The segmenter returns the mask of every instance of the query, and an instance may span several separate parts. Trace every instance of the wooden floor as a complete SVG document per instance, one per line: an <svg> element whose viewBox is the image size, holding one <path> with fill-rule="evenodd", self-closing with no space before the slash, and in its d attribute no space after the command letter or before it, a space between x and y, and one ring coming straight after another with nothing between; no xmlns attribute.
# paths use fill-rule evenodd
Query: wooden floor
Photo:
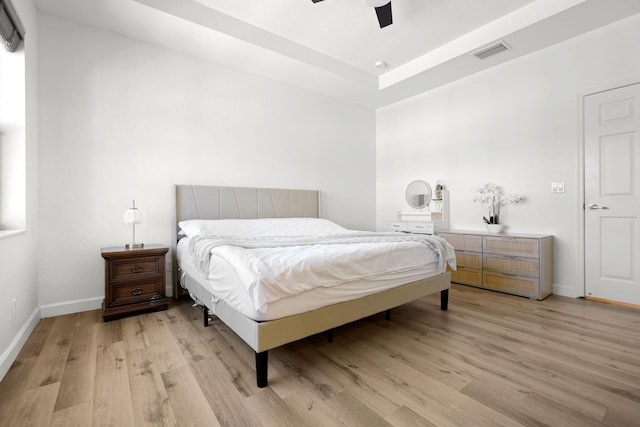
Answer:
<svg viewBox="0 0 640 427"><path fill-rule="evenodd" d="M0 426L140 426L144 425L195 426L335 426L520 426L640 426L640 310L631 308L553 296L541 302L455 285L450 294L450 311L440 311L438 294L392 310L391 322L382 314L335 329L333 344L320 335L270 351L269 368L270 387L262 389L255 387L254 352L217 319L208 329L202 326L201 311L186 301L172 304L169 310L102 323L99 311L42 319L0 386Z"/></svg>

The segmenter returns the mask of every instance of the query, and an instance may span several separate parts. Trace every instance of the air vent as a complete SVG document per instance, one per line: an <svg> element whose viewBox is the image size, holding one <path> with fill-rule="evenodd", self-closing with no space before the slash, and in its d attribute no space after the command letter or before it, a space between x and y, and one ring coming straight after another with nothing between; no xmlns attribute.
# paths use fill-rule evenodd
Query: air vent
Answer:
<svg viewBox="0 0 640 427"><path fill-rule="evenodd" d="M473 53L473 55L480 59L485 59L489 57L505 51L511 48L503 41L495 44L481 49Z"/></svg>

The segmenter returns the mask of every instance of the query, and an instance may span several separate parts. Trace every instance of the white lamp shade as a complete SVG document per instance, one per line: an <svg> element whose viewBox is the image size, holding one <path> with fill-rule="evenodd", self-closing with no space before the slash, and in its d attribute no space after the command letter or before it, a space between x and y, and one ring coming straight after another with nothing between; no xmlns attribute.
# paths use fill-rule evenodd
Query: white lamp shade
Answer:
<svg viewBox="0 0 640 427"><path fill-rule="evenodd" d="M138 224L142 222L142 217L140 211L136 208L130 208L123 214L123 219L126 224Z"/></svg>
<svg viewBox="0 0 640 427"><path fill-rule="evenodd" d="M371 7L380 7L385 5L391 1L392 0L363 0L364 4Z"/></svg>

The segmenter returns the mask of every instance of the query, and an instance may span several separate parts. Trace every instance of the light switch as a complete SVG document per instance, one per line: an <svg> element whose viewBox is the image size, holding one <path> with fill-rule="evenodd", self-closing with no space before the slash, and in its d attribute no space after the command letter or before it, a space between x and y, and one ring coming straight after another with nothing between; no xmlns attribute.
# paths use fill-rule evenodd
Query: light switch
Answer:
<svg viewBox="0 0 640 427"><path fill-rule="evenodd" d="M555 183L551 183L551 192L556 193L564 193L565 191L565 183L563 182L553 182Z"/></svg>

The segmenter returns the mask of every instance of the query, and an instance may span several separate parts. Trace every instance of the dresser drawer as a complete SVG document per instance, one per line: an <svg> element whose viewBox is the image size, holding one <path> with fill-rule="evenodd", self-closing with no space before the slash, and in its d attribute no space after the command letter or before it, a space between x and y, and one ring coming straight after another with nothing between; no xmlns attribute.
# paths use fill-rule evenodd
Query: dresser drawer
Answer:
<svg viewBox="0 0 640 427"><path fill-rule="evenodd" d="M433 222L422 221L424 222L416 221L408 221L407 224L408 231L415 233L433 234L434 230Z"/></svg>
<svg viewBox="0 0 640 427"><path fill-rule="evenodd" d="M165 273L163 272L164 266L164 256L161 257L155 256L153 257L149 257L130 259L118 259L109 261L109 266L110 272L109 276L111 281L132 280L136 280L140 278L151 276L155 276Z"/></svg>
<svg viewBox="0 0 640 427"><path fill-rule="evenodd" d="M539 298L539 282L538 278L507 274L503 274L491 271L483 270L483 283L485 288L533 298Z"/></svg>
<svg viewBox="0 0 640 427"><path fill-rule="evenodd" d="M154 280L143 281L131 283L131 282L120 284L112 284L110 291L111 293L108 305L111 307L121 305L129 304L141 301L145 301L163 297L158 291L163 284L161 279L152 279Z"/></svg>
<svg viewBox="0 0 640 427"><path fill-rule="evenodd" d="M478 235L466 234L461 234L439 233L439 236L443 238L455 248L453 249L464 251L469 251L482 252L482 236Z"/></svg>
<svg viewBox="0 0 640 427"><path fill-rule="evenodd" d="M482 265L482 254L478 252L472 252L460 251L456 250L456 263L458 267L468 267L481 269Z"/></svg>
<svg viewBox="0 0 640 427"><path fill-rule="evenodd" d="M535 277L539 276L539 258L529 258L508 256L492 254L484 254L483 259L483 267L486 269L492 270L504 273L510 273L519 275L523 275Z"/></svg>
<svg viewBox="0 0 640 427"><path fill-rule="evenodd" d="M451 276L451 282L457 283L479 287L482 287L482 270L480 269L464 267L458 267L458 270L450 270Z"/></svg>
<svg viewBox="0 0 640 427"><path fill-rule="evenodd" d="M483 239L483 249L485 253L489 253L520 256L531 257L539 257L539 239L496 237L485 236Z"/></svg>
<svg viewBox="0 0 640 427"><path fill-rule="evenodd" d="M388 229L396 231L408 231L408 222L406 221L387 221L386 224Z"/></svg>

